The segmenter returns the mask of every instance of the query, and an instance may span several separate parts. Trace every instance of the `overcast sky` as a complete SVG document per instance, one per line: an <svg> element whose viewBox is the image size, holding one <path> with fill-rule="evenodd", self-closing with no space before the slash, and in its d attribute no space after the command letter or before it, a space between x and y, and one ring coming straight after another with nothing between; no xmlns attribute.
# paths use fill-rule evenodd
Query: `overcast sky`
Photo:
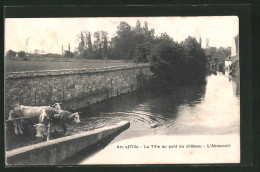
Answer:
<svg viewBox="0 0 260 172"><path fill-rule="evenodd" d="M95 17L87 18L11 18L5 19L5 52L11 49L15 51L25 50L32 51L36 49L43 50L47 53L61 53L61 49L62 43L66 50L70 42L71 50L74 50L78 46L77 35L82 31L86 30L90 31L93 37L94 32L103 30L108 32L110 38L114 36L120 21L125 21L133 27L135 26L137 20L140 20L142 26L144 25L144 21L148 21L148 28L155 28L155 34L158 35L165 32L171 36L176 41L182 41L189 36L192 36L197 38L202 37L202 47L205 47L206 38L208 38L210 46L219 47L224 47L231 46L233 37L239 33L238 29L239 27L239 19L235 16L215 16L213 17L105 17L99 18ZM26 46L27 38L28 40L27 46Z"/></svg>

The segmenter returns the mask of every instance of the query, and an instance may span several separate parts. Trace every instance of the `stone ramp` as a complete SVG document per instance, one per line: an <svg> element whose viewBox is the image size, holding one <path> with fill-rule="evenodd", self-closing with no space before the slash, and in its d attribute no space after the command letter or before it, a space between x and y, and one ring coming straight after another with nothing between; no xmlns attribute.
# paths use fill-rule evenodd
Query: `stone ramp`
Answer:
<svg viewBox="0 0 260 172"><path fill-rule="evenodd" d="M122 121L112 126L96 129L96 130L84 132L74 135L60 138L32 145L23 147L6 152L6 166L11 166L16 165L14 166L35 165L54 165L63 160L77 153L82 150L107 139L111 136L118 134L130 126L130 121Z"/></svg>

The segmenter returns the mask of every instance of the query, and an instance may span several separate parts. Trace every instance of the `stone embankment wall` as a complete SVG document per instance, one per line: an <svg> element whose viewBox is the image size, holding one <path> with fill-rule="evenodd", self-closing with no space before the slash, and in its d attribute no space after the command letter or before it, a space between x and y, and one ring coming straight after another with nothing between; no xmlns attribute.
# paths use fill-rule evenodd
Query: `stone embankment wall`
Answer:
<svg viewBox="0 0 260 172"><path fill-rule="evenodd" d="M8 117L8 112L13 108L15 104L19 103L23 105L29 105L36 106L49 105L56 102L63 102L62 109L70 110L86 106L118 95L136 90L138 84L137 81L137 76L140 74L150 75L150 69L149 65L140 65L124 66L93 69L81 69L46 71L15 72L6 74L5 83L5 113Z"/></svg>

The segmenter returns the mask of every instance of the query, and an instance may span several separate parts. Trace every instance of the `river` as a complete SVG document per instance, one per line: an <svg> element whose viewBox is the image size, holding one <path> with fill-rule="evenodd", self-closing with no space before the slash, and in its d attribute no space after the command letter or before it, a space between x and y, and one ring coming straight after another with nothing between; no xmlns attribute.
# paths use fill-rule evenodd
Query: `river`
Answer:
<svg viewBox="0 0 260 172"><path fill-rule="evenodd" d="M93 164L159 164L220 163L230 162L237 163L240 161L240 97L239 82L221 73L207 77L207 84L202 86L187 86L174 89L171 94L159 96L155 96L147 92L127 94L93 106L79 110L82 112L81 117L85 127L89 130L113 124L123 120L130 121L130 127L117 136L112 140L102 146L91 151L81 153L63 162L63 164L78 164L82 165ZM230 145L230 148L209 148L210 144L219 144ZM188 145L201 145L201 148L192 148Z"/></svg>

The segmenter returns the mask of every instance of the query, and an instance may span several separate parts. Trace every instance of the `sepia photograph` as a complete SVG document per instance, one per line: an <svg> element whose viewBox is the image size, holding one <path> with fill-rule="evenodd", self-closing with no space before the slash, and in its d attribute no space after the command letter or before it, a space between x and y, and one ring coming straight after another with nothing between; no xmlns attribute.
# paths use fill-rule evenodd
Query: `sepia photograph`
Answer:
<svg viewBox="0 0 260 172"><path fill-rule="evenodd" d="M43 165L118 165L151 164L237 164L241 162L240 127L240 80L239 35L239 16L147 16L145 17L70 17L48 18L5 18L4 36L5 96L5 163L7 167Z"/></svg>

